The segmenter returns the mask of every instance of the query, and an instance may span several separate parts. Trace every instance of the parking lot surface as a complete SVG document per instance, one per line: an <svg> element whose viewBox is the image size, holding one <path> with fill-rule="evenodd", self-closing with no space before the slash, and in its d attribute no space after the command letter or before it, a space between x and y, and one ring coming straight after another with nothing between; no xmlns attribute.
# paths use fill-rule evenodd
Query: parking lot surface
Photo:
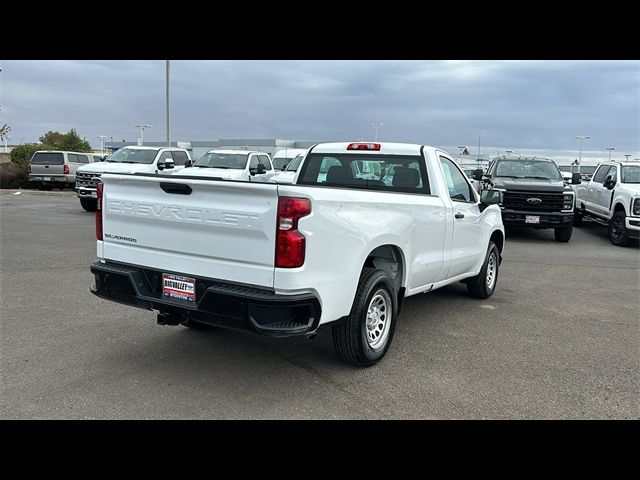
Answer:
<svg viewBox="0 0 640 480"><path fill-rule="evenodd" d="M406 299L390 350L381 363L365 370L343 364L333 352L329 328L312 340L301 338L274 339L218 329L203 331L157 325L155 313L98 299L88 292L93 279L88 266L95 258L94 214L83 211L72 192L0 191L1 400L0 419L319 419L640 419L640 248L616 248L608 241L606 228L585 222L568 244L554 242L552 230L507 231L507 244L495 294L485 301L470 298L462 284Z"/></svg>

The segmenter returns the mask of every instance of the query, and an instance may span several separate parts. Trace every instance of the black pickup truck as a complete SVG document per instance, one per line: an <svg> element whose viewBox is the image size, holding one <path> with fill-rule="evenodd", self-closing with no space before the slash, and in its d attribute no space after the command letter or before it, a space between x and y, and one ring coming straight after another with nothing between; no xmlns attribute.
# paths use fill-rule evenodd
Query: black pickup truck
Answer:
<svg viewBox="0 0 640 480"><path fill-rule="evenodd" d="M570 186L566 184L556 163L550 159L535 157L502 156L493 159L485 174L479 169L474 174L474 178L503 191L503 201L500 205L504 225L542 229L553 228L555 239L561 242L568 242L572 236L574 215L575 195ZM575 173L570 183L580 184L580 173Z"/></svg>

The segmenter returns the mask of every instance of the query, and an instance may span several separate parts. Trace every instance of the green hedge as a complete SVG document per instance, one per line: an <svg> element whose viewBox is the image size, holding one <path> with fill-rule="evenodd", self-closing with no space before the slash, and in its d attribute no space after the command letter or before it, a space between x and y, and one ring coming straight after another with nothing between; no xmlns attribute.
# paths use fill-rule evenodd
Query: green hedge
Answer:
<svg viewBox="0 0 640 480"><path fill-rule="evenodd" d="M33 155L36 151L43 150L55 150L57 149L49 145L43 144L24 144L13 148L11 152L11 160L13 164L24 166L28 165Z"/></svg>

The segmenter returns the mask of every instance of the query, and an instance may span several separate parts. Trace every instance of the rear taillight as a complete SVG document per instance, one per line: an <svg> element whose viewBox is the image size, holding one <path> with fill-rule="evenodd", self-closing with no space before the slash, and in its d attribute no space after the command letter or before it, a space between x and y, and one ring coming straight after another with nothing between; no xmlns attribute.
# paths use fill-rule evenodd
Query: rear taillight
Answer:
<svg viewBox="0 0 640 480"><path fill-rule="evenodd" d="M280 197L278 203L278 209L276 239L275 267L282 268L296 268L303 265L305 259L306 239L298 230L298 220L302 217L311 214L311 201L305 198Z"/></svg>
<svg viewBox="0 0 640 480"><path fill-rule="evenodd" d="M96 189L97 199L96 222L96 236L98 240L103 240L102 210L103 182L98 182Z"/></svg>
<svg viewBox="0 0 640 480"><path fill-rule="evenodd" d="M68 175L69 174L70 174L69 166L68 164L64 164L63 169L63 173Z"/></svg>
<svg viewBox="0 0 640 480"><path fill-rule="evenodd" d="M29 164L28 167L28 173L31 174L31 164Z"/></svg>
<svg viewBox="0 0 640 480"><path fill-rule="evenodd" d="M352 143L348 145L347 150L368 150L379 151L381 147L382 146L378 143Z"/></svg>

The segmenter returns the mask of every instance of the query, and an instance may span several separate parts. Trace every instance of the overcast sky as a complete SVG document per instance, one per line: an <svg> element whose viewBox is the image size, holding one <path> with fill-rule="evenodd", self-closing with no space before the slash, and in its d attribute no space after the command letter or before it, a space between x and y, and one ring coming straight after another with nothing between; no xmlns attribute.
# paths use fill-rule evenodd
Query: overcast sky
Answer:
<svg viewBox="0 0 640 480"><path fill-rule="evenodd" d="M311 141L373 139L372 122L383 122L378 138L388 141L422 143L448 148L454 154L457 145L467 145L476 153L479 134L483 152L493 154L508 148L519 153L540 153L564 158L577 157L576 135L591 135L584 145L585 157L607 157L606 146L615 145L618 156L628 153L640 158L640 61L171 61L172 141L213 140L220 138L276 138ZM6 61L0 60L0 125L7 123L12 127L10 143L34 142L47 130L66 131L74 127L95 146L99 146L98 134L117 140L137 141L136 123L152 124L154 128L145 130L145 141L165 140L165 61Z"/></svg>

